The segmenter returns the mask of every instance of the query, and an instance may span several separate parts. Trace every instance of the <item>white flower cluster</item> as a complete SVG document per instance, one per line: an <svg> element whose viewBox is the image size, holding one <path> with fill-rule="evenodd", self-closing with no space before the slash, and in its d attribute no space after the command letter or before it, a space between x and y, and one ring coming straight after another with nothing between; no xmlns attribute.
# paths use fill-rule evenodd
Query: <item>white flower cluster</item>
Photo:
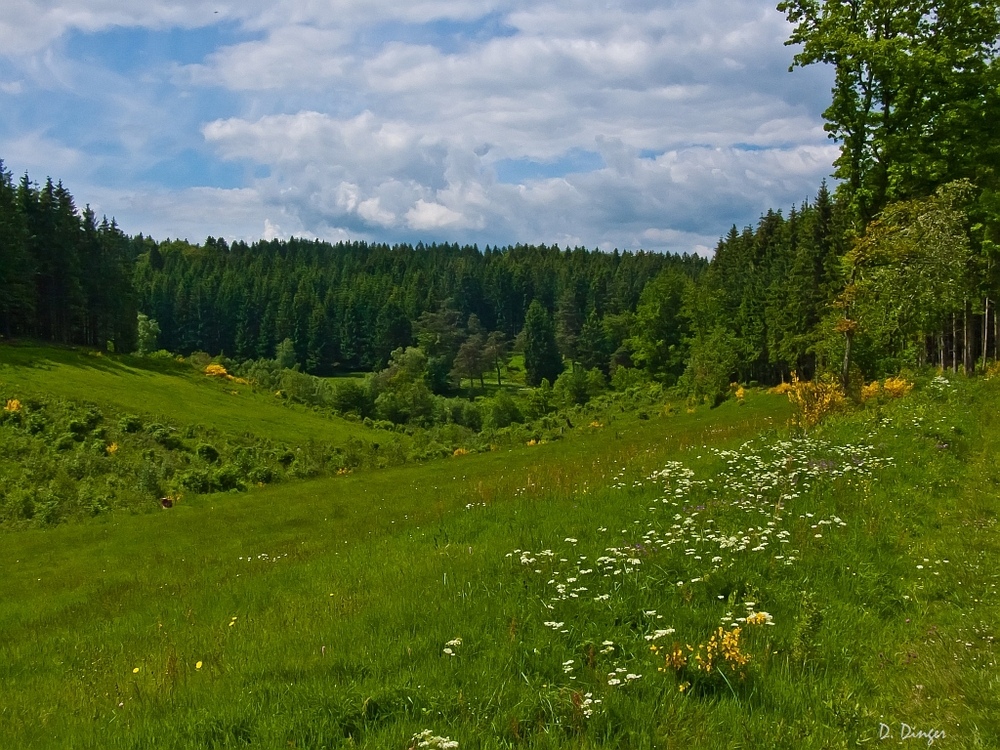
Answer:
<svg viewBox="0 0 1000 750"><path fill-rule="evenodd" d="M435 735L431 729L426 729L421 732L413 735L411 739L411 748L426 748L429 750L456 750L459 746L458 742L447 737Z"/></svg>

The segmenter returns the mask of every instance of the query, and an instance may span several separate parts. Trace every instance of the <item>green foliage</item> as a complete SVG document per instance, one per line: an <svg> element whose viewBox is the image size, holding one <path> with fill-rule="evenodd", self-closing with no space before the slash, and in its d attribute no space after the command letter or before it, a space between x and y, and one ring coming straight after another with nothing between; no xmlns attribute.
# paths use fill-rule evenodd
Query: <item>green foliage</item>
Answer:
<svg viewBox="0 0 1000 750"><path fill-rule="evenodd" d="M484 426L493 430L505 428L515 423L523 422L523 414L514 399L505 391L501 391L485 403L484 409L485 415Z"/></svg>
<svg viewBox="0 0 1000 750"><path fill-rule="evenodd" d="M563 372L556 380L552 388L554 400L563 407L570 407L584 404L604 390L605 384L603 373L597 369L587 371L582 368L572 368Z"/></svg>
<svg viewBox="0 0 1000 750"><path fill-rule="evenodd" d="M526 315L523 333L524 345L524 362L527 385L537 386L544 380L551 382L555 380L563 370L563 362L556 342L554 326L548 313L537 299L529 307Z"/></svg>
<svg viewBox="0 0 1000 750"><path fill-rule="evenodd" d="M858 334L868 337L874 347L884 352L891 352L915 343L922 344L925 338L942 327L950 315L963 309L968 293L967 275L971 264L971 253L965 228L966 216L961 206L971 197L972 187L967 181L942 186L932 197L890 204L869 226L866 235L857 241L844 260L848 270L848 282L836 304L845 314L836 329L849 339ZM845 359L845 374L849 365L849 347Z"/></svg>
<svg viewBox="0 0 1000 750"><path fill-rule="evenodd" d="M136 353L140 356L148 356L157 350L158 346L158 342L161 331L157 321L140 312L137 316L137 344Z"/></svg>
<svg viewBox="0 0 1000 750"><path fill-rule="evenodd" d="M687 281L684 276L667 269L645 286L636 312L634 332L628 342L634 362L655 377L674 380L683 372L686 353L684 342L687 332L686 322L681 315Z"/></svg>
<svg viewBox="0 0 1000 750"><path fill-rule="evenodd" d="M370 417L374 414L374 400L368 388L362 383L352 380L340 380L334 387L330 405L339 413L345 415L350 414L360 418Z"/></svg>
<svg viewBox="0 0 1000 750"><path fill-rule="evenodd" d="M998 40L1000 36L1000 5L994 1L971 3L960 0L885 2L878 0L816 3L809 0L785 0L777 5L795 27L787 43L801 45L793 64L829 63L836 69L831 105L824 114L830 136L842 144L836 172L859 221L860 230L890 202L925 196L943 183L962 178L978 181L982 187L995 187L997 176L997 137L1000 126L1000 96L996 88Z"/></svg>
<svg viewBox="0 0 1000 750"><path fill-rule="evenodd" d="M297 356L294 342L289 338L285 338L276 347L274 360L278 368L283 370L287 369L291 370L297 366Z"/></svg>
<svg viewBox="0 0 1000 750"><path fill-rule="evenodd" d="M435 405L434 398L427 381L428 356L420 349L415 347L393 350L388 367L370 380L370 388L375 397L374 402L376 415L380 418L397 424L410 423L427 426L433 422Z"/></svg>
<svg viewBox="0 0 1000 750"><path fill-rule="evenodd" d="M734 335L722 326L716 326L708 334L695 337L690 346L690 354L686 369L680 383L683 390L693 399L716 405L724 400L728 392L739 362L737 344Z"/></svg>

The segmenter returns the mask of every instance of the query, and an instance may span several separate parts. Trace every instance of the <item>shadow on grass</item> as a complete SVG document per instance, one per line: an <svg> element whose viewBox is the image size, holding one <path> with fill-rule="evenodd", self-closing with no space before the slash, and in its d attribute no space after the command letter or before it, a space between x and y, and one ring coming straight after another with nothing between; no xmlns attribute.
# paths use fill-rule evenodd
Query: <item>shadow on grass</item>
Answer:
<svg viewBox="0 0 1000 750"><path fill-rule="evenodd" d="M0 341L0 371L5 367L51 371L58 366L93 370L117 376L127 375L134 376L159 374L164 375L179 375L186 371L186 367L171 359L155 359L129 355L115 355L84 347L54 344L38 345L29 341Z"/></svg>

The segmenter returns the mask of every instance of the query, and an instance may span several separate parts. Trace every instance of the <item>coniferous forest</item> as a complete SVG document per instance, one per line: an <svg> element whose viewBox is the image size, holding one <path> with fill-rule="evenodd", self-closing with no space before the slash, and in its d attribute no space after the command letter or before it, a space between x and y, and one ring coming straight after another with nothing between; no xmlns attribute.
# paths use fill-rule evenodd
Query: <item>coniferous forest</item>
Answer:
<svg viewBox="0 0 1000 750"><path fill-rule="evenodd" d="M495 247L288 240L249 244L208 237L202 244L124 235L114 222L79 207L63 184L15 177L0 164L0 331L5 336L144 352L152 346L185 355L199 350L237 362L269 359L314 375L383 370L396 350L419 349L429 388L443 394L499 368L512 352L524 352L527 385L554 380L566 369L598 370L606 378L623 368L668 385L679 384L694 398L716 399L731 381L772 383L829 372L845 386L903 367L930 364L972 372L978 362L997 355L1000 287L1000 92L996 55L1000 18L985 5L937 2L933 13L907 13L883 3L821 4L788 0L777 7L795 27L787 43L800 45L792 67L829 63L837 70L825 127L842 148L833 173L838 183L795 206L771 209L753 226L731 227L711 258L526 245Z"/></svg>
<svg viewBox="0 0 1000 750"><path fill-rule="evenodd" d="M198 350L239 362L269 359L317 376L385 369L394 350L418 347L426 358L428 385L440 395L460 389L463 378L479 379L516 351L525 352L527 383L553 382L564 369L598 370L608 378L621 367L667 385L681 384L692 396L714 398L733 381L772 384L824 370L841 373L848 338L852 348L849 368L859 379L926 363L971 371L979 360L996 357L998 319L994 308L1000 287L993 247L980 223L970 237L971 218L961 204L973 198L969 183L951 183L948 190L891 206L867 235L857 237L844 191L833 193L823 184L815 197L789 209L768 211L755 226L733 227L719 241L713 258L523 245L496 248L439 244L415 246L290 240L243 243L208 237L202 244L125 235L114 223L78 206L62 183L35 184L26 174L17 183L5 169L0 178L0 329L3 335L131 352L140 348L139 322L156 327L155 348L186 355Z"/></svg>

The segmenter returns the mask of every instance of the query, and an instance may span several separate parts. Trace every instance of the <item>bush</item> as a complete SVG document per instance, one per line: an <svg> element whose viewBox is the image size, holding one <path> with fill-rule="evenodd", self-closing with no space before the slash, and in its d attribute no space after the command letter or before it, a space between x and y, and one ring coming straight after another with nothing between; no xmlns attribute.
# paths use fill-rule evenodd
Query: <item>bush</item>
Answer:
<svg viewBox="0 0 1000 750"><path fill-rule="evenodd" d="M213 446L206 443L200 443L196 448L196 454L204 460L210 463L214 463L218 461L219 457L219 451Z"/></svg>
<svg viewBox="0 0 1000 750"><path fill-rule="evenodd" d="M334 387L331 397L331 406L341 415L354 414L360 418L371 417L374 412L374 401L364 385L352 380L345 380L340 382Z"/></svg>
<svg viewBox="0 0 1000 750"><path fill-rule="evenodd" d="M803 429L808 429L818 424L829 415L845 407L847 400L841 387L831 375L823 376L813 381L800 381L793 372L791 386L787 394L789 399L797 410L792 419L792 424Z"/></svg>
<svg viewBox="0 0 1000 750"><path fill-rule="evenodd" d="M485 426L493 430L505 428L515 423L523 422L523 416L514 399L507 392L501 392L487 402L485 410Z"/></svg>
<svg viewBox="0 0 1000 750"><path fill-rule="evenodd" d="M137 415L124 415L119 421L118 426L120 431L126 433L135 433L141 431L143 428L143 422Z"/></svg>

